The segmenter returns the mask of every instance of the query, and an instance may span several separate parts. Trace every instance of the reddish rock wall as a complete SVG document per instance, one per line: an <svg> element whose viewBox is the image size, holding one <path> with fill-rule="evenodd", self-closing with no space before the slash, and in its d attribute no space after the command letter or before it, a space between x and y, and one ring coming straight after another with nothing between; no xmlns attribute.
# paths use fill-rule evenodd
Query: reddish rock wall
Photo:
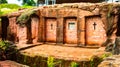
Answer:
<svg viewBox="0 0 120 67"><path fill-rule="evenodd" d="M9 21L8 32L8 38L7 36L8 40L15 42L18 42L18 40L17 37L18 39L17 34L17 29L18 25L16 23L17 18L15 17L9 17Z"/></svg>
<svg viewBox="0 0 120 67"><path fill-rule="evenodd" d="M78 40L77 37L78 39L77 30L78 25L76 19L77 18L67 18L66 20L65 18L64 27L64 34L63 32L64 35L65 43L72 44L77 44Z"/></svg>
<svg viewBox="0 0 120 67"><path fill-rule="evenodd" d="M50 18L46 19L45 25L46 29L45 28L46 32L45 31L46 34L46 42L56 42L56 32L57 24L56 19L48 19Z"/></svg>
<svg viewBox="0 0 120 67"><path fill-rule="evenodd" d="M86 44L91 45L99 45L100 46L105 42L106 38L106 32L104 28L104 25L100 17L99 16L96 16L92 17L87 17L86 20Z"/></svg>
<svg viewBox="0 0 120 67"><path fill-rule="evenodd" d="M117 26L120 7L119 9L119 3L110 3L112 4L104 3L94 3L96 4L90 3L74 3L72 4L60 4L52 6L45 6L39 7L35 9L37 18L33 15L28 15L33 17L28 18L31 19L26 22L28 23L25 23L24 27L19 26L18 30L18 37L19 43L35 43L40 42L44 43L49 41L50 39L53 40L52 38L54 38L54 41L52 41L53 43L62 44L76 44L80 46L86 46L84 45L91 46L93 45L100 46L108 39L112 39L112 41L113 43L116 37L116 32L118 31ZM66 18L75 18L76 25L75 26L76 31L75 29L73 32L71 32L68 31L70 30L66 28L70 27L69 26L69 23L73 21L66 20ZM50 20L46 20L47 18L51 18L49 19L55 18L56 23L53 22L53 26L54 28L54 23L56 28L52 31L54 31L54 33L50 33L51 30L48 28L46 28L51 26L47 26L47 22L49 24L50 22L50 25L52 21ZM13 33L17 33L15 28L14 30L15 25L14 23L17 21L12 21L16 19L11 17L10 18L10 27L9 27ZM74 35L75 37L76 38L72 37L72 33L73 33L73 37ZM71 41L75 40L74 43ZM68 32L70 33L68 35ZM66 24L67 22L68 24ZM15 38L17 38L16 36ZM91 18L88 18L89 17ZM12 24L14 25L11 25ZM93 25L94 24L96 25ZM69 35L70 34L70 37Z"/></svg>
<svg viewBox="0 0 120 67"><path fill-rule="evenodd" d="M38 41L38 37L39 25L39 20L40 20L38 16L34 15L36 16L32 16L31 19L31 26L32 30L31 28L32 36L33 43L37 43Z"/></svg>
<svg viewBox="0 0 120 67"><path fill-rule="evenodd" d="M19 44L26 44L27 42L27 27L22 27L18 26L18 32L19 30L18 34Z"/></svg>
<svg viewBox="0 0 120 67"><path fill-rule="evenodd" d="M81 46L86 46L84 45L90 46L94 45L95 46L100 46L104 43L106 42L107 38L109 38L113 40L113 43L116 37L116 25L118 18L115 17L119 15L118 12L119 8L118 7L119 3L114 3L110 4L104 3L98 3L94 4L90 3L86 4L88 3L80 3L78 4L64 4L52 6L46 6L40 9L41 14L39 15L41 15L41 19L42 19L40 23L41 23L42 26L40 27L43 27L42 30L45 30L44 23L45 21L43 20L47 17L48 18L53 18L51 17L57 18L57 31L56 33L57 39L56 39L59 44L59 42L63 43L67 43L65 42L66 40L66 36L68 35L64 35L64 34L68 33L63 30L69 26L67 25L64 27L63 27L65 24L66 23L65 18L69 18L76 17L77 27L77 32L76 30L77 36L77 43L75 43ZM46 32L42 31L44 32L40 34L42 35L43 34L43 38L41 35L42 38L41 38L44 42L48 42L45 39L45 35L44 35ZM96 27L96 32L94 32L94 25L93 27L94 22L96 22L97 28ZM91 17L91 20L86 19L86 17ZM72 40L74 38L68 38ZM87 25L85 24L88 23ZM71 42L70 40L69 43ZM71 44L73 44L72 42ZM97 17L98 16L100 17Z"/></svg>

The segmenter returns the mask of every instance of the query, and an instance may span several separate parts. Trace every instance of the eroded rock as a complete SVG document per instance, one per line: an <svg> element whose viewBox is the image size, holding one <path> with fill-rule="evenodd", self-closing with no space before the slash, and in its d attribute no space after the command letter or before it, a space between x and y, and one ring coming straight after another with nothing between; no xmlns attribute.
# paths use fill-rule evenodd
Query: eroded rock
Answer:
<svg viewBox="0 0 120 67"><path fill-rule="evenodd" d="M120 55L114 55L114 56L106 58L105 60L98 65L98 67L120 67Z"/></svg>

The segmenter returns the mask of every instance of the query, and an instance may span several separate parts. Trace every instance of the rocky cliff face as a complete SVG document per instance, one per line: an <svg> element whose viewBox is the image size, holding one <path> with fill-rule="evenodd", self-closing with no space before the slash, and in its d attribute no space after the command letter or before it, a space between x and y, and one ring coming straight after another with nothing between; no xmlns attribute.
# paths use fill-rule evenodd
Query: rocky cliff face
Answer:
<svg viewBox="0 0 120 67"><path fill-rule="evenodd" d="M102 62L97 66L100 67L120 67L120 55L116 55L114 56L106 58L103 62Z"/></svg>

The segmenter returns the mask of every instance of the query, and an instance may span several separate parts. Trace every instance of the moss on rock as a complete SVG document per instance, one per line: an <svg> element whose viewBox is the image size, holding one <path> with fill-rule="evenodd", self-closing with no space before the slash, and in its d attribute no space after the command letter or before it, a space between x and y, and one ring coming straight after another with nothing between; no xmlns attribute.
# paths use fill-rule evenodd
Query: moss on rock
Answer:
<svg viewBox="0 0 120 67"><path fill-rule="evenodd" d="M36 13L36 11L31 9L29 9L25 11L18 17L17 22L17 24L24 25L25 25L30 18L31 15Z"/></svg>

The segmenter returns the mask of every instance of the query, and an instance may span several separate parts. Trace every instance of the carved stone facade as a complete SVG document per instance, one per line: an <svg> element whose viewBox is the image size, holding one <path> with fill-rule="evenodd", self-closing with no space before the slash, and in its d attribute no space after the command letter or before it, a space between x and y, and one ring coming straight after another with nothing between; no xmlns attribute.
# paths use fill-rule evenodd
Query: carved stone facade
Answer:
<svg viewBox="0 0 120 67"><path fill-rule="evenodd" d="M31 15L29 19L25 24L25 26L20 26L20 24L15 24L17 19L20 15L20 14L13 16L14 12L10 17L5 17L9 19L9 24L7 28L7 29L12 31L13 35L12 36L14 37L9 37L8 39L14 38L14 40L10 40L23 44L24 43L39 43L37 42L44 43L55 43L59 45L60 44L67 44L75 46L101 46L105 43L107 39L112 39L113 44L116 37L116 36L120 36L119 30L120 30L119 28L118 28L120 24L119 24L118 20L120 20L119 13L120 8L119 6L120 4L118 3L110 3L112 4L104 3L95 3L97 4L89 3L74 3L72 4L60 4L52 6L45 6L39 7L35 9L36 13ZM9 36L10 33L7 32L8 36ZM15 30L13 31L11 30Z"/></svg>

